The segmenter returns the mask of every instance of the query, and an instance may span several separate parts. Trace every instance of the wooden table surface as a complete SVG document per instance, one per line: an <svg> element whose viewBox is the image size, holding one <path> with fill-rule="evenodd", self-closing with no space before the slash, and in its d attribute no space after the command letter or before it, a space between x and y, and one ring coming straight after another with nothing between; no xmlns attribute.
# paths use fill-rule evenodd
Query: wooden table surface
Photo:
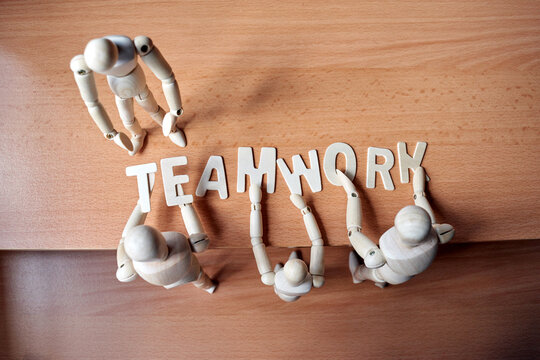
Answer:
<svg viewBox="0 0 540 360"><path fill-rule="evenodd" d="M374 359L532 359L540 357L540 306L538 294L540 290L540 240L472 244L451 244L441 247L441 252L428 270L402 285L379 289L370 282L353 285L347 267L347 247L334 247L327 250L327 281L323 288L314 290L294 303L284 303L273 292L273 288L262 285L249 249L216 249L200 255L201 263L221 284L211 296L189 284L170 290L152 286L139 279L123 285L114 278L116 268L114 251L30 252L0 252L0 358L15 359ZM273 263L286 260L289 249L271 249L270 254Z"/></svg>
<svg viewBox="0 0 540 360"><path fill-rule="evenodd" d="M353 1L267 2L253 0L212 2L164 1L157 2L3 1L0 13L0 215L0 249L115 249L124 224L138 196L135 180L125 176L125 167L187 154L190 179L186 192L193 193L209 155L222 155L225 160L230 197L222 201L215 193L196 200L196 206L213 241L212 247L250 247L248 227L249 205L247 193L236 193L237 147L252 146L258 159L260 146L274 146L290 166L292 156L317 148L321 165L326 147L335 142L346 142L354 148L359 162L356 183L363 191L365 233L376 240L392 223L397 210L411 202L411 185L399 183L396 142L406 141L411 152L417 140L429 142L423 165L432 179L428 189L438 218L456 226L456 243L540 238L540 187L536 184L540 174L540 86L540 7L537 1L423 1L375 2ZM70 58L82 52L88 39L109 34L149 35L167 58L179 79L186 113L181 119L189 144L182 150L163 137L147 115L136 106L136 114L144 126L150 129L146 149L132 158L105 140L93 123L79 95L69 65ZM278 171L276 192L264 198L266 241L273 246L309 246L299 212L289 203L287 186ZM328 245L346 245L344 190L331 185L323 175L323 191L312 194L304 183L306 197L313 205ZM391 148L397 162L391 172L397 190L386 192L379 181L375 189L365 189L366 155L368 146ZM164 230L183 230L178 209L166 207L159 175L148 223ZM118 129L123 129L104 77L97 77L99 96ZM159 83L145 67L149 86L160 104L165 104Z"/></svg>

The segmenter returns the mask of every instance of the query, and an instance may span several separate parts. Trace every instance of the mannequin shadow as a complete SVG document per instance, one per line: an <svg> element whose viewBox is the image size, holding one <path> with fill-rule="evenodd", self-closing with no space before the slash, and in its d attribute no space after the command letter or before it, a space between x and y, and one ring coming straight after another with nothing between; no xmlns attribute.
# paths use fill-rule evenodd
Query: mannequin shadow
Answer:
<svg viewBox="0 0 540 360"><path fill-rule="evenodd" d="M467 221L463 219L463 214L459 213L453 212L442 206L440 204L436 197L431 197L429 191L429 187L426 187L426 195L434 213L436 215L436 219L439 224L447 223L454 226L454 223L466 223ZM478 226L472 226L468 229L475 229L479 228ZM474 237L474 233L469 233L468 236L470 237ZM446 219L451 219L451 221L446 221ZM482 229L478 229L479 232Z"/></svg>
<svg viewBox="0 0 540 360"><path fill-rule="evenodd" d="M246 114L250 115L249 123L244 128L247 132L253 123L253 131L257 132L258 113L276 108L283 99L293 99L297 101L308 93L308 86L304 81L297 68L304 68L305 56L299 53L285 53L275 52L270 56L261 57L253 55L266 51L264 43L261 39L262 34L257 34L238 45L236 51L221 59L219 65L202 60L200 66L196 72L190 74L190 84L181 86L190 86L190 92L189 97L185 97L185 113L179 118L178 123L188 134L191 123L221 123L226 126L224 118L242 121ZM179 83L185 84L180 73L178 73Z"/></svg>
<svg viewBox="0 0 540 360"><path fill-rule="evenodd" d="M219 284L227 282L232 276L234 274L240 270L230 265L232 261L233 257L222 254L220 254L219 261L215 261L209 262L208 259L202 259L205 264L201 264L212 280L213 279L217 284L216 292L220 286ZM212 260L217 259L218 257L214 256Z"/></svg>
<svg viewBox="0 0 540 360"><path fill-rule="evenodd" d="M215 200L211 199L208 199L204 198L198 198L194 203L194 207L196 208L197 212L202 219L204 219L203 224L205 230L207 234L211 234L218 238L221 234L221 226L215 221L217 213L213 207L209 203Z"/></svg>
<svg viewBox="0 0 540 360"><path fill-rule="evenodd" d="M178 125L188 133L192 123L213 122L223 122L219 117L236 118L241 121L245 114L255 115L269 106L273 107L283 98L299 97L298 92L291 94L290 85L294 73L291 68L262 70L245 73L242 69L235 68L233 64L230 68L220 69L208 76L217 80L201 84L194 90L199 96L192 109L187 108L186 113L178 119ZM258 118L254 116L249 122L255 124ZM234 95L230 91L235 91Z"/></svg>
<svg viewBox="0 0 540 360"><path fill-rule="evenodd" d="M263 195L261 201L261 212L263 228L263 236L262 241L265 246L268 247L268 243L266 239L270 238L271 232L271 227L267 225L265 228L265 224L268 224L268 217L267 206L264 205L266 205L265 200L267 193L263 190ZM262 186L261 184L261 189L265 189L266 185L263 180Z"/></svg>
<svg viewBox="0 0 540 360"><path fill-rule="evenodd" d="M167 207L158 209L153 218L158 218L160 223L165 224L181 224L185 227L181 214L180 208L176 206L172 208ZM170 229L162 228L164 229L159 231L176 231L181 233L187 236L187 232L181 231L178 229ZM155 224L155 219L154 222ZM150 225L153 226L155 225Z"/></svg>

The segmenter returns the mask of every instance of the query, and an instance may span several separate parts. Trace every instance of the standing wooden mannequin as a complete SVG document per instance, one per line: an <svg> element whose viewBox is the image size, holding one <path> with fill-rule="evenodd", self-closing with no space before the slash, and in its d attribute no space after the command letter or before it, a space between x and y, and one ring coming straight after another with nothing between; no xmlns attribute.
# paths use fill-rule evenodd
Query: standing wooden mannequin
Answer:
<svg viewBox="0 0 540 360"><path fill-rule="evenodd" d="M183 132L176 124L178 118L183 112L179 88L174 74L170 66L149 37L139 36L132 40L126 36L116 35L111 35L89 41L85 48L84 55L77 55L71 60L70 67L73 73L81 95L93 120L107 139L112 140L119 146L133 155L142 148L146 132L140 125L134 115L133 100L135 99L144 110L148 112L151 118L162 127L163 134L178 146L185 147L186 141ZM120 116L125 127L131 134L131 139L124 134L115 130L107 113L99 100L93 73L94 72L106 75L110 87L116 98L116 103ZM170 110L167 114L157 103L153 95L147 87L144 72L138 64L137 54L162 83L163 91Z"/></svg>
<svg viewBox="0 0 540 360"><path fill-rule="evenodd" d="M379 240L380 250L384 260L383 265L378 267L369 267L366 261L361 265L353 251L349 254L349 266L354 283L359 283L367 279L374 281L376 285L382 288L388 284L400 284L407 281L427 268L436 256L438 244L450 241L454 235L454 230L452 226L447 224L437 224L431 208L425 194L425 173L423 167L418 167L414 173L413 184L415 205L407 206L399 211L395 218L394 226L384 233ZM338 177L349 194L351 187L355 190L353 183L341 172Z"/></svg>
<svg viewBox="0 0 540 360"><path fill-rule="evenodd" d="M181 206L183 219L189 234L189 239L177 232L160 232L151 226L143 225L147 215L142 212L138 202L124 229L117 251L117 261L118 267L116 275L118 280L122 282L128 282L134 280L137 274L149 283L169 289L190 282L195 286L211 293L215 291L216 283L211 280L203 270L193 252L202 252L209 246L209 240L203 230L199 219L192 204L185 204Z"/></svg>
<svg viewBox="0 0 540 360"><path fill-rule="evenodd" d="M273 271L262 239L263 233L261 206L262 192L260 186L251 183L249 194L251 203L250 226L251 241L255 258L262 282L266 285L274 285L274 291L281 299L287 302L295 301L310 291L312 286L318 288L324 286L324 250L322 237L315 218L311 210L300 195L292 194L290 198L294 205L301 210L308 235L312 243L311 252L311 261L309 271L306 263L298 258L297 253L293 251L284 266L277 264Z"/></svg>

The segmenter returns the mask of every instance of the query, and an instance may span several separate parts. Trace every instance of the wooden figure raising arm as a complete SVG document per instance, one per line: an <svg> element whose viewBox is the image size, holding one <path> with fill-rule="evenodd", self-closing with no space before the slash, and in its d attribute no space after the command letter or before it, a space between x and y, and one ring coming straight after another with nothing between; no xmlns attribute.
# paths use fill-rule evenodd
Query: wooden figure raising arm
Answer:
<svg viewBox="0 0 540 360"><path fill-rule="evenodd" d="M249 191L249 195L251 203L250 224L250 233L252 248L255 258L259 273L260 273L262 283L266 285L274 285L274 278L275 274L272 268L272 266L267 254L265 245L263 242L263 226L261 208L262 191L260 187L253 184L251 184Z"/></svg>
<svg viewBox="0 0 540 360"><path fill-rule="evenodd" d="M211 293L215 292L216 285L203 270L193 252L202 252L208 247L209 241L203 230L199 219L192 204L185 204L181 206L182 216L189 234L189 239L177 232L160 232L151 226L143 225L146 215L141 212L139 203L137 204L127 224L118 248L117 255L118 268L117 273L118 280L125 282L134 280L137 274L149 283L169 289L190 282L195 286Z"/></svg>
<svg viewBox="0 0 540 360"><path fill-rule="evenodd" d="M351 180L342 172L340 170L336 170L338 178L347 194L347 202L346 223L349 240L354 249L357 253L364 261L365 266L369 268L378 268L384 265L385 261L384 257L381 251L374 242L361 232L362 228L361 223L362 212L359 194Z"/></svg>
<svg viewBox="0 0 540 360"><path fill-rule="evenodd" d="M311 209L305 202L302 196L297 194L291 194L290 199L295 206L301 211L306 229L311 242L310 266L309 271L313 278L313 285L315 288L319 288L323 286L325 281L324 276L324 244L320 230Z"/></svg>
<svg viewBox="0 0 540 360"><path fill-rule="evenodd" d="M454 236L455 230L451 225L447 224L439 224L437 223L434 215L425 193L425 182L426 177L424 167L419 167L415 169L413 179L413 189L414 193L413 198L416 205L422 208L427 212L430 217L431 222L433 227L437 233L437 235L441 244L444 244L450 241Z"/></svg>
<svg viewBox="0 0 540 360"><path fill-rule="evenodd" d="M438 244L450 241L454 235L454 230L452 226L447 224L440 225L436 223L433 213L424 192L426 176L423 167L415 169L413 184L415 205L406 206L398 212L395 218L394 226L384 233L379 240L379 246L386 260L386 264L379 268L373 269L359 263L355 255L351 253L349 259L349 265L353 278L353 283L358 283L367 279L374 281L376 285L382 288L388 284L401 284L427 269L436 256Z"/></svg>
<svg viewBox="0 0 540 360"><path fill-rule="evenodd" d="M262 238L263 234L262 227L261 203L262 193L259 185L252 184L249 191L251 204L250 233L255 258L262 282L267 285L274 285L274 291L281 299L287 302L295 301L310 291L312 287L322 287L324 283L324 250L322 237L315 218L301 195L292 194L290 198L294 205L301 210L308 235L312 243L311 252L311 262L309 270L305 262L298 258L296 251L293 251L284 266L277 264L273 272Z"/></svg>
<svg viewBox="0 0 540 360"><path fill-rule="evenodd" d="M144 224L147 216L147 213L142 212L140 202L138 199L137 203L124 228L122 234L117 250L117 266L118 266L116 274L117 279L122 282L131 282L138 276L133 266L133 263L131 259L126 253L124 244L127 233L134 227ZM151 173L149 176L149 196L151 197L155 181L155 174Z"/></svg>
<svg viewBox="0 0 540 360"><path fill-rule="evenodd" d="M163 134L178 146L185 147L186 141L182 130L176 126L177 119L183 112L179 88L171 68L160 52L147 36L138 36L132 41L129 37L118 35L112 35L92 40L87 44L83 55L77 55L71 60L70 67L73 73L81 95L93 120L107 139L112 140L119 146L133 155L142 148L146 132L140 125L134 115L133 98L146 111L155 122L162 126ZM109 117L103 106L99 101L93 72L100 73L107 76L108 83L116 98L116 103L120 116L125 127L131 134L131 140L123 133L115 130ZM141 57L143 61L162 82L162 86L169 109L168 114L158 105L153 95L147 87L145 75L137 61L137 54Z"/></svg>

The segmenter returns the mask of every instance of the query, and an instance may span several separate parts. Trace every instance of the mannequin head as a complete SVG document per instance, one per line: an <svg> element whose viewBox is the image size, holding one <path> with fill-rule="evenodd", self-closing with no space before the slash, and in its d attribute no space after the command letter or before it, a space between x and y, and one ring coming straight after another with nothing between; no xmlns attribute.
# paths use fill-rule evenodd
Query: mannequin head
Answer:
<svg viewBox="0 0 540 360"><path fill-rule="evenodd" d="M95 39L88 42L84 52L84 59L89 68L98 73L104 73L114 66L118 59L118 50L115 44L110 40L103 38Z"/></svg>
<svg viewBox="0 0 540 360"><path fill-rule="evenodd" d="M428 235L432 228L430 216L423 208L413 205L405 207L399 211L395 218L395 227L401 240L408 246L415 246L420 244Z"/></svg>
<svg viewBox="0 0 540 360"><path fill-rule="evenodd" d="M297 258L293 258L295 259L290 259L285 263L283 271L285 272L285 276L287 280L291 285L296 286L302 283L308 274L308 270L307 266L304 261Z"/></svg>
<svg viewBox="0 0 540 360"><path fill-rule="evenodd" d="M168 255L168 249L165 238L163 236L160 232L152 227L145 225L140 225L129 230L124 241L124 246L126 254L134 261L143 262L165 260Z"/></svg>

